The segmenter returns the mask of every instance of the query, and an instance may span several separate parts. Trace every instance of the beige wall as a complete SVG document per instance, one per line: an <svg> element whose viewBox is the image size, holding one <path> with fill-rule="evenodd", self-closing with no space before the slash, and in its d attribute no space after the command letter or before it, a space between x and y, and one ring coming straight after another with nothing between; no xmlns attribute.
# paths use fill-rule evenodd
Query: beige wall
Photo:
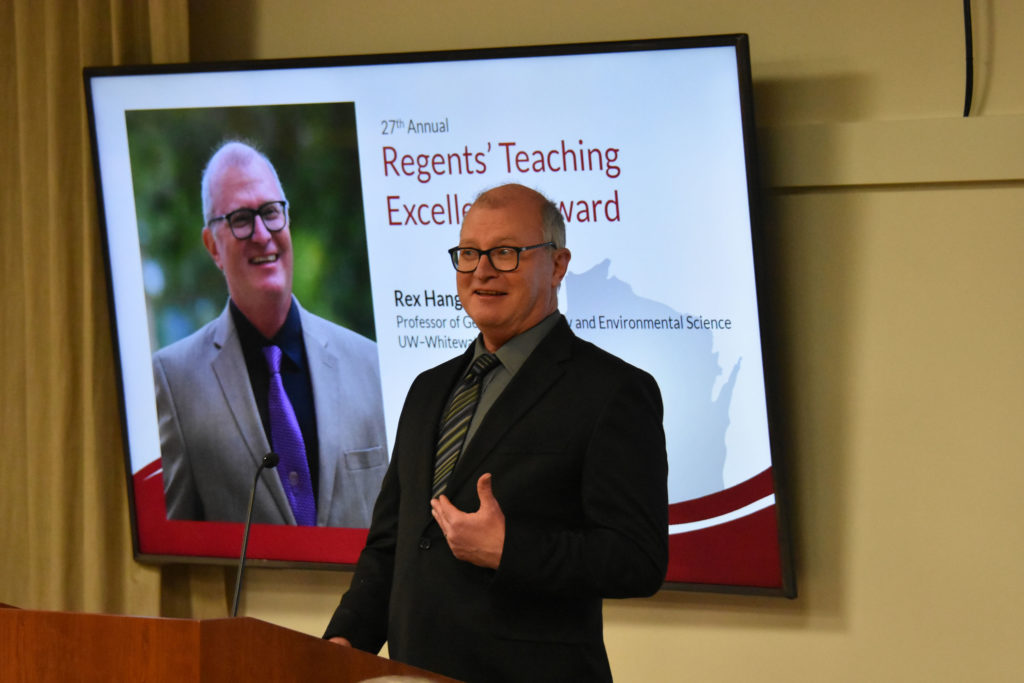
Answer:
<svg viewBox="0 0 1024 683"><path fill-rule="evenodd" d="M797 600L666 592L650 599L606 603L606 640L618 681L706 681L1019 680L1024 667L1019 645L1024 597L1020 566L1024 559L1024 363L1019 359L1024 340L1024 270L1017 263L1024 254L1024 75L1024 3L974 0L977 77L976 119L962 121L963 47L961 3L922 0L560 2L525 0L515 3L380 0L370 3L192 0L191 42L194 59L261 58L497 46L735 32L750 33L761 152L767 186L768 252L776 313L784 440L791 473L799 596ZM256 570L249 573L244 613L319 634L350 573Z"/></svg>

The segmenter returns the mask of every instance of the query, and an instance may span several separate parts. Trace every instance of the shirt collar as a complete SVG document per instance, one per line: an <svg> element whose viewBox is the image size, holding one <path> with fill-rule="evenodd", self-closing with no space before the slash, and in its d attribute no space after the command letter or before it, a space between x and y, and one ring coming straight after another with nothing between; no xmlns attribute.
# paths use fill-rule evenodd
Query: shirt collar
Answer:
<svg viewBox="0 0 1024 683"><path fill-rule="evenodd" d="M261 351L264 346L275 345L281 348L283 354L297 367L304 368L304 348L300 313L293 297L286 319L282 326L272 338L268 339L253 325L233 302L229 300L229 306L242 347L250 350Z"/></svg>
<svg viewBox="0 0 1024 683"><path fill-rule="evenodd" d="M516 374L542 340L551 330L561 318L561 313L556 310L533 327L510 339L495 352L503 367L512 375ZM483 343L482 336L478 336L474 346L473 360L488 352Z"/></svg>

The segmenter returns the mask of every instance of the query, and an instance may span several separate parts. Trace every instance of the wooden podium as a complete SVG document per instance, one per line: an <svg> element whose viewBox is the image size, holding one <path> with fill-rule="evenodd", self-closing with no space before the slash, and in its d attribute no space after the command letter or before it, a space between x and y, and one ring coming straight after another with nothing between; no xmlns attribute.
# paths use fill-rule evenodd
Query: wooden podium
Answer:
<svg viewBox="0 0 1024 683"><path fill-rule="evenodd" d="M1 608L0 613L0 682L97 681L239 683L271 681L327 681L345 683L383 677L398 681L407 676L410 681L453 681L445 677L251 618L192 620L38 611Z"/></svg>

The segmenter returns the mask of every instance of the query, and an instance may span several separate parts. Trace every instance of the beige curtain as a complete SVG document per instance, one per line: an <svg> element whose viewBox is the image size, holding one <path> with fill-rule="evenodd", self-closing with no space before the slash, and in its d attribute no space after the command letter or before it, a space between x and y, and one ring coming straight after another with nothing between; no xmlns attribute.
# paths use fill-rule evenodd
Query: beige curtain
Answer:
<svg viewBox="0 0 1024 683"><path fill-rule="evenodd" d="M0 333L0 601L26 608L155 615L161 611L161 570L137 564L132 558L122 441L101 242L97 216L82 75L82 67L188 60L188 0L0 0L0 156L0 281L2 285Z"/></svg>

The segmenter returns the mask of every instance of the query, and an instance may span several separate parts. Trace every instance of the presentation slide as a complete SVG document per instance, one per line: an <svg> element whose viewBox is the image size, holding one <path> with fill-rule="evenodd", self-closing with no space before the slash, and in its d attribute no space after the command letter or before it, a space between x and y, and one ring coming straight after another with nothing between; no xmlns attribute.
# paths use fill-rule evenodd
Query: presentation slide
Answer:
<svg viewBox="0 0 1024 683"><path fill-rule="evenodd" d="M365 305L372 313L372 328L362 332L376 341L389 449L407 390L417 374L466 350L478 333L456 296L455 273L446 250L459 244L460 221L479 192L512 181L538 190L558 203L565 218L571 259L558 302L573 332L655 375L664 398L673 554L686 552L681 541L759 514L770 516L768 545L776 548L775 498L752 235L745 126L753 125L741 101L745 87L735 44L709 46L475 58L193 72L101 75L89 81L115 310L131 471L136 476L161 458L152 369L152 352L219 315L224 299L207 306L208 319L191 321L166 338L157 333L145 239L140 241L140 175L133 165L134 127L194 113L254 109L288 117L288 128L318 108L345 109L353 146L345 164L358 163L353 204L360 201L369 281ZM289 177L278 167L286 191L297 175L328 199L345 180L298 159L290 162ZM670 580L695 583L720 581L693 566L694 557L674 559ZM180 229L195 232L195 249L201 251L199 215ZM301 208L292 201L293 234L299 235ZM213 141L237 134L208 124ZM199 168L193 184L176 190L197 195ZM296 281L308 265L295 258ZM252 139L264 152L273 141ZM331 320L332 311L305 306ZM343 286L327 278L320 289Z"/></svg>

